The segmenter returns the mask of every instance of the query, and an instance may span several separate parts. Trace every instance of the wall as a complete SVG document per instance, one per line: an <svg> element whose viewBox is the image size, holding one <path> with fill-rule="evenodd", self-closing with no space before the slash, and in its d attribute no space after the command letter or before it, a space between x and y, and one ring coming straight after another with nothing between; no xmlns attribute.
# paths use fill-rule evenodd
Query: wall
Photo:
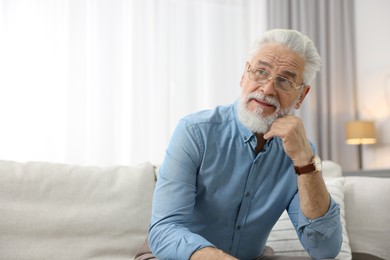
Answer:
<svg viewBox="0 0 390 260"><path fill-rule="evenodd" d="M389 31L390 21L390 16L388 11L390 10L390 1L386 0L355 0L356 46L356 59L358 99L358 112L361 119L375 120L377 133L377 144L371 145L367 145L363 147L363 169L381 169L390 168L390 64L390 35Z"/></svg>

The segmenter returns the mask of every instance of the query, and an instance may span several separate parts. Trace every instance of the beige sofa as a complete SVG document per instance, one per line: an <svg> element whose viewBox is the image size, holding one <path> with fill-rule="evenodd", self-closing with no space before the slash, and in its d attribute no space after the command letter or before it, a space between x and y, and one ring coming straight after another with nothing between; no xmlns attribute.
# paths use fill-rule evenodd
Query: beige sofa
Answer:
<svg viewBox="0 0 390 260"><path fill-rule="evenodd" d="M133 259L136 250L145 239L150 218L152 196L156 178L156 167L147 162L134 166L126 166L102 167L69 165L45 162L28 162L0 161L0 259L12 260L77 259ZM351 259L351 251L371 254L386 259L390 259L390 216L389 212L390 198L390 178L356 177L341 177L341 168L331 161L324 161L324 174L329 191L342 206L342 220L345 226L343 247L338 259ZM271 234L268 242L278 254L305 255L286 216L282 215ZM366 255L359 255L364 259L368 259Z"/></svg>

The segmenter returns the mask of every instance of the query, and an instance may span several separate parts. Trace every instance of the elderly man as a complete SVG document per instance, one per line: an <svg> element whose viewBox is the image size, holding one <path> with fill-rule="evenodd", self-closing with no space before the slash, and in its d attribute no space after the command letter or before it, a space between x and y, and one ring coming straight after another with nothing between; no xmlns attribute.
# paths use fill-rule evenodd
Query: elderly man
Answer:
<svg viewBox="0 0 390 260"><path fill-rule="evenodd" d="M293 109L299 109L320 66L320 57L312 41L298 31L277 29L266 32L256 43L244 70L240 83L242 90L241 98L233 104L226 106L219 106L212 110L198 112L185 117L179 122L172 137L162 164L155 191L149 236L137 259L277 259L292 259L287 257L267 256L266 243L269 233L283 211L287 211L302 244L310 256L317 259L334 258L339 252L342 241L342 230L339 215L339 207L329 195L321 174L321 162L313 145L309 142L301 119L290 114Z"/></svg>

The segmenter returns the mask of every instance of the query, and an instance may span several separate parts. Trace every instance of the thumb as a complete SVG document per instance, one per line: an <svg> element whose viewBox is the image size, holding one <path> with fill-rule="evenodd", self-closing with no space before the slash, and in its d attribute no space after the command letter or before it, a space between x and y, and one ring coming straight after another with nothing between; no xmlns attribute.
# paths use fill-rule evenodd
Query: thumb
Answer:
<svg viewBox="0 0 390 260"><path fill-rule="evenodd" d="M264 134L263 137L265 140L271 139L274 135L272 133L270 129L269 131Z"/></svg>

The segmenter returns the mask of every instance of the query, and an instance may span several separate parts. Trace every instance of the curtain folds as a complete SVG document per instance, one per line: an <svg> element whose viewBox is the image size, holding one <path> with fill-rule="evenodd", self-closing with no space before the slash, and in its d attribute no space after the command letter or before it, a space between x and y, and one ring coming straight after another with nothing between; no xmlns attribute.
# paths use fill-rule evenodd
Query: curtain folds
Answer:
<svg viewBox="0 0 390 260"><path fill-rule="evenodd" d="M357 164L357 147L344 145L344 123L355 117L353 92L355 87L353 0L329 0L325 1L299 0L286 1L280 0L259 1L255 0L119 0L115 1L95 0L0 0L0 88L0 115L2 122L0 141L0 158L16 160L45 160L71 163L104 165L119 164L131 164L143 161L161 162L170 136L179 118L191 112L233 102L240 93L239 82L250 45L261 33L270 28L294 28L306 33L314 40L322 57L322 68L299 114L304 120L309 137L317 146L321 157L339 162L347 170Z"/></svg>
<svg viewBox="0 0 390 260"><path fill-rule="evenodd" d="M0 88L0 117L2 121L0 140L0 158L14 160L40 160L82 164L110 165L115 164L132 164L144 161L161 162L170 136L180 117L191 112L233 102L240 93L239 81L244 68L246 56L251 42L265 30L265 2L253 0L118 0L114 1L98 0L0 0Z"/></svg>
<svg viewBox="0 0 390 260"><path fill-rule="evenodd" d="M309 94L297 114L302 117L309 137L315 144L322 158L336 161L346 170L356 169L358 154L355 146L349 146L345 144L345 123L357 117L356 100L355 96L356 91L354 27L354 7L353 0L329 0L325 1L301 0L286 1L282 0L267 0L267 19L268 29L277 28L286 28L299 30L309 36L315 43L322 59L322 64L320 72L317 76Z"/></svg>

